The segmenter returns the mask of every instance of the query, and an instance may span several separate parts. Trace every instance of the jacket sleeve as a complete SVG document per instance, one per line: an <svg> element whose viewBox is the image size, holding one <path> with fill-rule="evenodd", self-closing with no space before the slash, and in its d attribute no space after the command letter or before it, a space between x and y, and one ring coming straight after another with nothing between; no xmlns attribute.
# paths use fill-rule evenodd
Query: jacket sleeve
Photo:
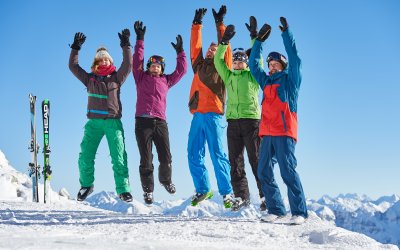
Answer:
<svg viewBox="0 0 400 250"><path fill-rule="evenodd" d="M265 72L260 64L260 61L262 53L262 45L260 41L256 40L253 45L249 60L249 66L251 73L256 80L259 84L262 90L263 89L264 89L269 77Z"/></svg>
<svg viewBox="0 0 400 250"><path fill-rule="evenodd" d="M135 81L136 84L139 84L141 79L141 76L144 72L144 41L142 40L137 40L135 45L134 50L132 65L132 71Z"/></svg>
<svg viewBox="0 0 400 250"><path fill-rule="evenodd" d="M260 54L260 60L259 61L261 68L264 68L264 63L263 59L264 61L262 54ZM253 47L254 43L256 40L256 38L252 39L251 40L251 49Z"/></svg>
<svg viewBox="0 0 400 250"><path fill-rule="evenodd" d="M123 59L122 63L120 67L117 71L117 80L121 86L123 84L131 71L132 67L132 54L130 46L125 46L122 48L123 52Z"/></svg>
<svg viewBox="0 0 400 250"><path fill-rule="evenodd" d="M192 24L191 32L190 49L191 64L192 66L193 72L196 72L197 70L198 65L204 60L203 56L202 45L202 35L201 28L202 30L202 25L198 24Z"/></svg>
<svg viewBox="0 0 400 250"><path fill-rule="evenodd" d="M89 79L90 78L88 73L80 67L78 59L79 55L79 51L74 49L71 49L71 51L69 61L69 68L72 73L86 86L88 85Z"/></svg>
<svg viewBox="0 0 400 250"><path fill-rule="evenodd" d="M284 32L283 31L282 36L286 52L288 56L288 67L287 69L290 80L290 84L296 89L300 88L301 78L301 60L299 57L295 42L293 35L289 29L289 28Z"/></svg>
<svg viewBox="0 0 400 250"><path fill-rule="evenodd" d="M217 71L226 86L229 82L228 82L230 75L231 77L232 72L228 67L224 60L226 50L227 52L228 45L224 45L220 44L218 47L218 48L214 57L214 64Z"/></svg>
<svg viewBox="0 0 400 250"><path fill-rule="evenodd" d="M226 64L229 69L232 69L233 62L232 61L232 54L231 43L228 43L228 47L225 53L225 55L224 59ZM217 24L217 29L218 45L221 41L222 37L225 32L226 28L226 27L222 22Z"/></svg>
<svg viewBox="0 0 400 250"><path fill-rule="evenodd" d="M187 66L186 55L184 51L181 51L177 56L177 62L176 67L173 73L169 75L167 75L167 83L169 88L171 88L173 86L186 74L187 70Z"/></svg>

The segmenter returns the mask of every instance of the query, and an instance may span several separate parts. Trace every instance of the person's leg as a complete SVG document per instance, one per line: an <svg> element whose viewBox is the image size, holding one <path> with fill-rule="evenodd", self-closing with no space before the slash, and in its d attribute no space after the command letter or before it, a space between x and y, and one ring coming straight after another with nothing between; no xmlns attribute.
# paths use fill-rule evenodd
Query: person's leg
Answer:
<svg viewBox="0 0 400 250"><path fill-rule="evenodd" d="M282 178L288 189L288 195L289 203L292 215L298 215L307 218L308 216L306 202L302 185L298 174L295 169L297 165L297 161L295 155L295 146L296 142L293 138L285 136L276 137L276 141L275 146L276 150L276 154Z"/></svg>
<svg viewBox="0 0 400 250"><path fill-rule="evenodd" d="M109 119L105 120L106 124L105 128L105 132L108 143L109 148L112 161L114 175L114 179L116 187L116 191L118 195L122 193L129 192L131 191L129 181L129 173L127 163L127 154L125 148L125 144L124 131L122 123L120 119Z"/></svg>
<svg viewBox="0 0 400 250"><path fill-rule="evenodd" d="M207 168L204 163L205 151L205 147L204 122L204 114L199 113L195 113L192 120L188 140L188 149L187 147L188 155L188 159L189 167L192 177L197 194L198 193L204 194L210 191L210 186Z"/></svg>
<svg viewBox="0 0 400 250"><path fill-rule="evenodd" d="M81 187L89 187L93 186L94 180L94 170L95 156L99 145L104 134L102 126L101 121L94 119L90 119L85 126L84 132L84 136L80 145L81 151L79 155L78 163L79 167L80 179L79 179Z"/></svg>
<svg viewBox="0 0 400 250"><path fill-rule="evenodd" d="M249 193L248 182L246 176L244 160L243 154L244 152L244 141L242 136L241 136L239 120L228 120L227 136L228 150L230 166L231 166L230 173L231 178L231 182L235 197L240 197L244 200L249 200Z"/></svg>
<svg viewBox="0 0 400 250"><path fill-rule="evenodd" d="M259 152L260 144L261 140L258 134L259 130L259 121L257 120L243 120L241 128L242 128L242 132L249 162L251 166L252 171L255 178L259 193L260 198L264 197L259 179L257 173L259 157Z"/></svg>
<svg viewBox="0 0 400 250"><path fill-rule="evenodd" d="M262 139L260 149L258 169L258 176L260 181L268 211L269 214L273 214L279 216L286 214L286 210L283 203L280 192L279 188L275 180L273 171L274 165L272 159L275 153L273 145L273 137L269 136L264 136Z"/></svg>
<svg viewBox="0 0 400 250"><path fill-rule="evenodd" d="M213 164L219 192L222 195L232 194L232 189L230 175L230 166L228 158L224 151L222 142L224 126L223 127L222 122L223 116L213 113L206 113L206 118L204 122L205 126L205 133L210 154L211 159Z"/></svg>
<svg viewBox="0 0 400 250"><path fill-rule="evenodd" d="M136 139L140 155L140 164L139 169L142 187L144 192L149 193L154 191L154 185L153 172L154 168L152 162L153 158L152 151L152 142L153 128L154 126L151 118L143 118L137 117L135 124L135 131Z"/></svg>
<svg viewBox="0 0 400 250"><path fill-rule="evenodd" d="M172 173L172 157L170 151L169 133L168 128L166 121L156 121L156 125L153 137L153 140L157 151L159 163L160 163L159 168L159 180L162 185L168 185L172 183L171 177Z"/></svg>

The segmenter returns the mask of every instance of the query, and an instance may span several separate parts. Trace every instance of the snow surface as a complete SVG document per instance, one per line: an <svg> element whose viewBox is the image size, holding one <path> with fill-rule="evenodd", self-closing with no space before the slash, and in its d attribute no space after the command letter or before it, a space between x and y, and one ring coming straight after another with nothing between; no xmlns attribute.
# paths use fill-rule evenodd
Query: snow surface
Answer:
<svg viewBox="0 0 400 250"><path fill-rule="evenodd" d="M52 204L32 203L31 182L29 177L16 171L9 164L3 153L0 150L0 249L189 249L333 249L399 249L395 245L379 243L370 237L335 226L334 221L337 216L329 206L336 203L335 199L327 199L330 203L325 205L309 201L310 216L304 224L297 226L288 225L289 216L274 224L264 223L259 220L260 213L256 204L235 213L223 208L221 197L217 195L211 200L202 202L198 207L191 207L189 199L156 202L153 206L149 207L138 201L125 203L118 199L114 193L103 192L90 196L86 202L80 203L70 199L67 191L52 192ZM385 204L384 218L391 222L399 222L400 203L396 202L395 199L385 199L380 202ZM350 206L352 211L357 211L357 202L353 201ZM336 199L350 199L342 196ZM344 211L345 205L338 206Z"/></svg>

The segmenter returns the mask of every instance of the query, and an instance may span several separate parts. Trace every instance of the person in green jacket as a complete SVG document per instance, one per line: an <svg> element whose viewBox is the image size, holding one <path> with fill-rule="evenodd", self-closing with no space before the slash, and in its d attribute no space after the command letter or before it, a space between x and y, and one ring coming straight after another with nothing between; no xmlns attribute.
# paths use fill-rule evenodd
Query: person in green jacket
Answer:
<svg viewBox="0 0 400 250"><path fill-rule="evenodd" d="M260 116L261 114L258 101L259 85L250 72L248 65L248 55L244 49L237 49L233 50L233 71L227 67L224 61L224 57L229 41L235 34L234 25L229 25L226 30L216 52L214 59L214 63L218 73L221 77L226 86L228 98L227 103L226 117L228 124L227 135L229 158L231 168L230 175L235 197L232 207L232 211L237 211L242 207L250 204L250 196L244 161L244 149L246 148L247 153L254 177L255 177L261 200L261 209L265 211L265 205L263 201L263 195L257 173L260 139L258 135ZM247 28L249 29L252 40L257 36L257 23L255 17L250 17L250 25L246 24Z"/></svg>

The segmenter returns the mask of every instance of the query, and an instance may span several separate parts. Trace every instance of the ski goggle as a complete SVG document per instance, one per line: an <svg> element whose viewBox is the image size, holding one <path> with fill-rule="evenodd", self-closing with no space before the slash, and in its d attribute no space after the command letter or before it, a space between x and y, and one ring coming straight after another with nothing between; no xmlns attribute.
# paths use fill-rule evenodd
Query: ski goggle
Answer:
<svg viewBox="0 0 400 250"><path fill-rule="evenodd" d="M240 52L245 52L244 48L237 48L233 49L233 52L237 52L235 51Z"/></svg>
<svg viewBox="0 0 400 250"><path fill-rule="evenodd" d="M153 56L149 58L148 63L154 63L163 64L164 62L164 58L160 56Z"/></svg>

